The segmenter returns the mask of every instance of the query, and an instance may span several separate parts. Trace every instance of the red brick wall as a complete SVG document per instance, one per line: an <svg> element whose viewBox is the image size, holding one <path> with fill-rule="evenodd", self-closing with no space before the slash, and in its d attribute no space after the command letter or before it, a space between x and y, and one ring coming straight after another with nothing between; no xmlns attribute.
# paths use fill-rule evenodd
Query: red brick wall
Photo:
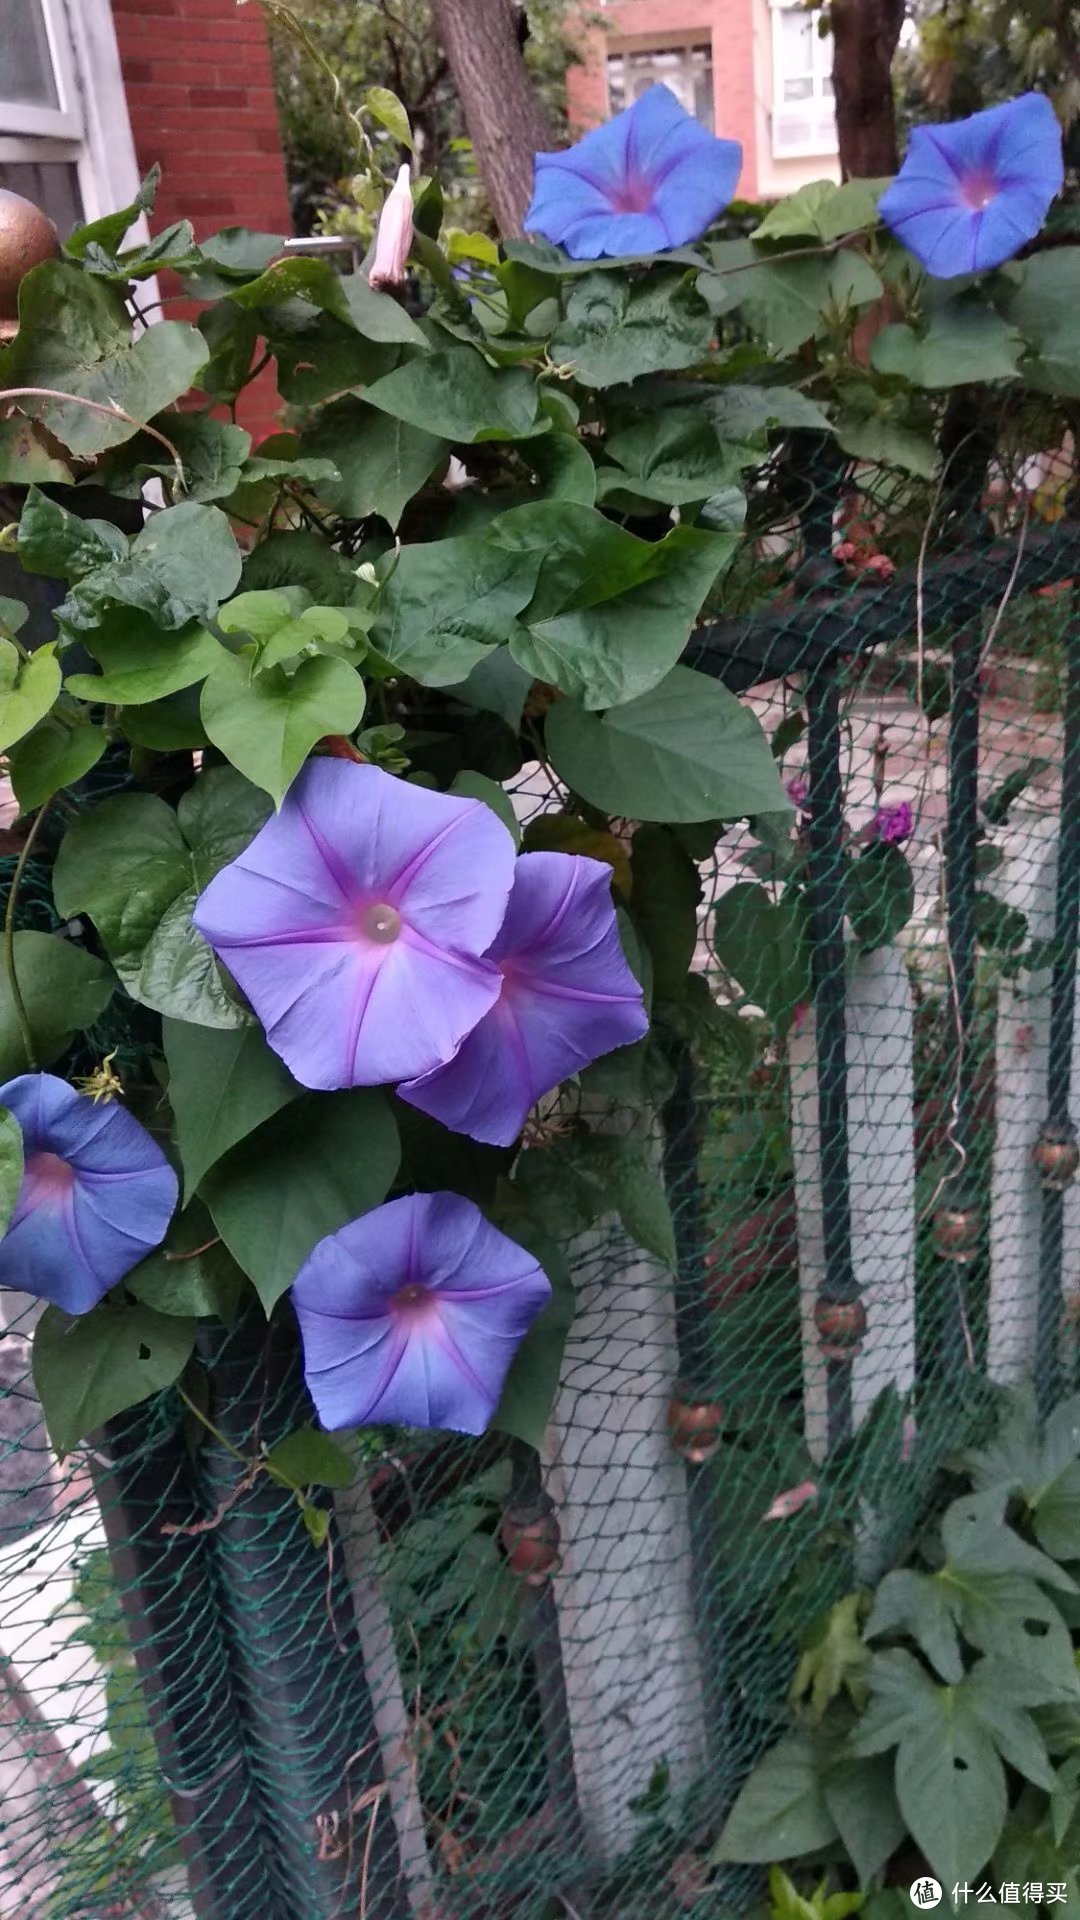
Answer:
<svg viewBox="0 0 1080 1920"><path fill-rule="evenodd" d="M153 220L155 230L185 216L192 221L197 238L234 224L288 235L292 228L264 18L255 0L240 8L234 0L113 0L113 13L136 153L143 173L156 161L164 170ZM256 437L273 430L278 402L271 377L263 376L243 395L241 421ZM166 310L172 318L186 309L171 300Z"/></svg>
<svg viewBox="0 0 1080 1920"><path fill-rule="evenodd" d="M606 52L623 47L658 47L685 41L712 45L716 133L741 141L744 155L739 197L755 198L757 190L753 16L752 0L611 0L604 10L605 27L592 31L584 41L585 65L570 70L569 95L571 118L582 131L608 117Z"/></svg>

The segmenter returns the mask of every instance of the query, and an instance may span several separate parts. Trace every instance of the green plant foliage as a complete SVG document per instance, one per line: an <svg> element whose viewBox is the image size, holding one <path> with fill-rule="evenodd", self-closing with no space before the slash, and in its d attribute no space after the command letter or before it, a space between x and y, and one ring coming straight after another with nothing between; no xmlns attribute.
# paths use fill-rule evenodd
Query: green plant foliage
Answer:
<svg viewBox="0 0 1080 1920"><path fill-rule="evenodd" d="M15 932L13 943L14 970L30 1028L36 1066L48 1066L64 1052L76 1031L92 1025L110 1001L116 982L108 965L68 939L28 929ZM26 1071L29 1066L7 970L0 971L0 1072L6 1078Z"/></svg>
<svg viewBox="0 0 1080 1920"><path fill-rule="evenodd" d="M304 453L331 461L340 475L338 482L320 484L320 495L334 511L359 521L377 514L396 530L408 504L448 457L448 443L432 432L370 407L364 400L349 397L331 404L302 438Z"/></svg>
<svg viewBox="0 0 1080 1920"><path fill-rule="evenodd" d="M886 1571L869 1603L854 1593L833 1609L799 1671L793 1695L798 1721L750 1775L725 1826L715 1857L722 1860L796 1859L840 1842L864 1890L872 1890L907 1835L946 1887L993 1878L1073 1885L1075 1870L1066 1846L1080 1805L1077 1736L1080 1720L1080 1687L1070 1625L1076 1588L1072 1570L1078 1547L1075 1481L1080 1461L1080 1415L1077 1400L1065 1401L1041 1427L1024 1394L1003 1401L1001 1423L987 1444L967 1454L964 1465L975 1490L951 1500L936 1536L924 1540L915 1562ZM767 1846L769 1820L794 1839Z"/></svg>
<svg viewBox="0 0 1080 1920"><path fill-rule="evenodd" d="M47 261L26 274L19 286L19 331L4 357L5 385L44 387L92 402L93 408L65 399L28 398L22 409L38 420L73 454L87 459L129 439L150 416L180 398L192 384L207 357L206 342L196 329L179 321L164 321L133 338L122 291L64 261Z"/></svg>
<svg viewBox="0 0 1080 1920"><path fill-rule="evenodd" d="M24 1160L22 1134L18 1122L8 1109L0 1107L0 1232L6 1231L17 1200L23 1173Z"/></svg>
<svg viewBox="0 0 1080 1920"><path fill-rule="evenodd" d="M869 845L848 867L846 908L857 943L861 951L873 951L890 943L911 918L915 902L914 881L909 862L899 846L880 840Z"/></svg>
<svg viewBox="0 0 1080 1920"><path fill-rule="evenodd" d="M373 288L365 268L285 251L282 236L232 228L198 241L183 218L129 247L130 228L153 210L156 175L22 281L19 332L3 353L10 417L0 424L0 477L26 494L3 544L35 582L27 601L0 604L0 747L21 808L51 807L33 852L51 875L59 933L28 869L12 898L13 945L0 972L0 1066L82 1071L117 1047L125 1089L183 1174L184 1202L162 1244L71 1335L46 1315L38 1339L53 1436L70 1446L94 1423L177 1376L192 1321L235 1318L253 1289L271 1313L316 1241L397 1192L461 1189L538 1255L555 1293L514 1360L495 1426L535 1446L547 1422L575 1304L564 1243L612 1218L655 1261L675 1265L675 1233L653 1140L673 1086L672 1049L688 1044L717 1095L717 1119L701 1161L741 1225L791 1192L789 1138L779 1119L751 1118L745 1091L809 999L806 847L780 774L801 722L768 741L755 709L711 671L731 641L745 686L738 622L763 599L783 604L801 587L803 482L809 456L851 461L874 531L885 489L898 488L889 561L917 561L954 401L1007 381L1017 432L1057 446L1075 425L1055 399L1075 392L1075 247L1061 246L971 284L931 286L878 228L880 182L812 183L757 219L741 211L693 245L631 260L575 261L544 240L496 242L481 230L473 164L423 36L361 13L298 0L270 9L291 141L301 121L349 183L336 219L366 245L398 147L450 158L453 191L418 177L407 292ZM322 1094L298 1087L192 922L197 896L279 808L310 755L325 753L491 807L519 845L608 861L625 949L657 1021L656 1035L599 1060L505 1152L466 1142L373 1087ZM990 1509L948 1523L931 1561L893 1570L873 1601L805 1645L802 1694L829 1774L791 1829L846 1849L868 1881L883 1865L859 1796L873 1787L879 1846L901 1817L893 1747L854 1763L831 1723L865 1713L860 1691L897 1651L918 1662L933 1693L968 1685L980 1659L1061 1707L1072 1701L1060 1567L1080 1510L1075 1454L1043 1460L1041 1436L1014 1484L1020 1519ZM894 944L914 911L906 855L856 833L844 846L850 951ZM1028 1757L1031 1792L1048 1794L1024 1720L1049 1708L1017 1700L1004 1733L975 1687L985 1825L1002 1770ZM766 1463L733 1460L727 1483L752 1520L810 1471L802 1451L777 1444ZM300 73L280 38L294 5L302 26L334 34L357 81L351 121L322 67ZM131 289L166 266L204 309L199 322L132 327ZM532 0L528 54L559 93L565 73L562 0ZM257 447L235 417L266 360L293 424ZM700 925L700 872L730 825L741 822L745 872ZM1000 972L1032 957L1028 929L983 894L979 938ZM753 1604L772 1604L783 1552L771 1533L744 1582ZM750 1126L762 1175L738 1188L727 1148ZM824 553L806 559L830 599L857 569ZM1000 824L1024 782L1016 773L982 803L985 832ZM778 1350L797 1368L799 1323L776 1289ZM695 965L708 940L731 993L719 1006ZM487 1501L467 1548L481 1568L497 1554ZM674 1844L668 1788L640 1811ZM18 1176L15 1140L0 1158L0 1218ZM424 1607L450 1578L442 1563L415 1586ZM722 1311L753 1317L717 1267ZM612 1106L632 1103L633 1134L609 1131ZM313 1538L326 1543L326 1511L301 1502ZM836 1919L825 1893L783 1892ZM820 1515L792 1520L816 1541Z"/></svg>
<svg viewBox="0 0 1080 1920"><path fill-rule="evenodd" d="M356 1090L295 1100L258 1127L216 1163L203 1180L200 1189L226 1246L253 1282L267 1313L293 1280L301 1264L318 1241L384 1200L392 1184L399 1164L398 1136L390 1108L380 1091Z"/></svg>
<svg viewBox="0 0 1080 1920"><path fill-rule="evenodd" d="M41 648L23 663L15 646L9 641L0 639L0 751L5 750L23 738L49 713L60 690L61 671L54 647L50 645Z"/></svg>
<svg viewBox="0 0 1080 1920"><path fill-rule="evenodd" d="M305 1425L296 1429L275 1445L265 1456L266 1469L272 1476L279 1475L294 1485L338 1488L350 1485L355 1476L355 1464L347 1450L326 1434Z"/></svg>
<svg viewBox="0 0 1080 1920"><path fill-rule="evenodd" d="M142 1303L107 1302L96 1312L73 1318L53 1306L46 1309L34 1334L33 1377L53 1446L62 1457L104 1421L175 1382L190 1358L194 1341L194 1321L159 1313Z"/></svg>
<svg viewBox="0 0 1080 1920"><path fill-rule="evenodd" d="M169 1071L168 1091L187 1194L193 1194L210 1168L249 1134L303 1092L253 1025L225 1029L193 1026L187 1022L166 1018L163 1022L163 1044Z"/></svg>
<svg viewBox="0 0 1080 1920"><path fill-rule="evenodd" d="M714 912L712 938L719 963L731 973L751 1004L760 1006L779 1032L786 1032L797 1006L808 1004L811 998L808 921L805 896L789 890L775 902L763 886L740 881L723 895Z"/></svg>
<svg viewBox="0 0 1080 1920"><path fill-rule="evenodd" d="M571 789L605 812L665 823L689 823L785 810L787 802L760 723L722 685L690 669L676 665L652 690L597 716L569 699L556 704L547 718L547 744L554 767Z"/></svg>
<svg viewBox="0 0 1080 1920"><path fill-rule="evenodd" d="M115 795L74 822L61 845L54 872L54 894L59 911L66 916L85 912L93 921L129 994L158 1011L213 1027L240 1027L250 1018L230 990L210 950L192 926L191 915L197 895L219 869L242 849L271 810L265 797L230 767L208 771L182 798L176 811L152 793Z"/></svg>
<svg viewBox="0 0 1080 1920"><path fill-rule="evenodd" d="M50 719L22 738L8 756L9 773L20 808L25 812L37 808L62 788L76 785L99 761L108 743L108 736L103 728L81 720L70 726L58 720Z"/></svg>
<svg viewBox="0 0 1080 1920"><path fill-rule="evenodd" d="M587 1136L557 1141L543 1150L525 1149L518 1164L516 1184L530 1208L556 1238L564 1240L585 1230L606 1212L617 1212L629 1237L671 1267L675 1260L674 1236L669 1204L657 1171L643 1143L611 1136Z"/></svg>
<svg viewBox="0 0 1080 1920"><path fill-rule="evenodd" d="M364 709L364 685L345 661L326 658L303 659L290 673L284 666L261 667L245 649L240 655L222 655L203 689L200 712L207 735L240 772L279 803L316 742L329 732L351 733L358 725Z"/></svg>
<svg viewBox="0 0 1080 1920"><path fill-rule="evenodd" d="M246 1277L224 1245L204 1204L196 1199L175 1216L163 1245L137 1265L124 1279L125 1291L160 1314L192 1319L211 1316L231 1325L247 1287Z"/></svg>

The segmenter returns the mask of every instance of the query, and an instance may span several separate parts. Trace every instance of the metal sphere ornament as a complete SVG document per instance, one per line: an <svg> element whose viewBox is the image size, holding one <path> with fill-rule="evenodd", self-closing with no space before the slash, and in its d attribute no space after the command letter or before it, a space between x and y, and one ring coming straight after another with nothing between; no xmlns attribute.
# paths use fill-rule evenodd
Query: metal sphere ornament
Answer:
<svg viewBox="0 0 1080 1920"><path fill-rule="evenodd" d="M934 1218L934 1237L936 1249L940 1257L961 1265L970 1264L978 1254L982 1231L982 1219L978 1209L971 1206L946 1206L938 1211Z"/></svg>
<svg viewBox="0 0 1080 1920"><path fill-rule="evenodd" d="M687 1399L677 1393L671 1400L668 1411L668 1431L673 1445L678 1453L691 1464L701 1464L710 1458L718 1449L724 1423L724 1409L718 1402Z"/></svg>
<svg viewBox="0 0 1080 1920"><path fill-rule="evenodd" d="M535 1506L526 1509L507 1509L500 1526L500 1538L507 1554L510 1571L530 1586L538 1587L544 1584L561 1565L559 1525L554 1512L550 1510L538 1513Z"/></svg>
<svg viewBox="0 0 1080 1920"><path fill-rule="evenodd" d="M814 1320L821 1344L821 1351L825 1358L840 1361L848 1361L854 1358L866 1333L867 1321L866 1308L861 1299L835 1300L822 1296L817 1299L814 1309Z"/></svg>
<svg viewBox="0 0 1080 1920"><path fill-rule="evenodd" d="M59 236L53 222L31 201L7 189L0 189L0 341L12 338L18 329L18 293L21 282L29 270L60 254Z"/></svg>
<svg viewBox="0 0 1080 1920"><path fill-rule="evenodd" d="M1032 1158L1042 1189L1052 1192L1064 1192L1073 1182L1080 1164L1080 1146L1071 1127L1046 1125L1032 1150Z"/></svg>

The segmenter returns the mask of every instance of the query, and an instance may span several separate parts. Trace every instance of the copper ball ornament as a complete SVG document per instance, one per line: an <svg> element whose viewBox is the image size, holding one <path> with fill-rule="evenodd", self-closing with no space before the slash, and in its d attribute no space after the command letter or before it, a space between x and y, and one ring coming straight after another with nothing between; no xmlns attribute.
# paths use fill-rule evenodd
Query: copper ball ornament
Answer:
<svg viewBox="0 0 1080 1920"><path fill-rule="evenodd" d="M982 1222L979 1209L969 1206L948 1206L939 1210L934 1217L934 1237L936 1249L940 1257L961 1265L969 1264L977 1257L982 1233Z"/></svg>
<svg viewBox="0 0 1080 1920"><path fill-rule="evenodd" d="M59 237L53 222L31 201L7 189L0 189L0 339L10 339L18 331L18 292L22 280L32 268L58 255L60 251Z"/></svg>
<svg viewBox="0 0 1080 1920"><path fill-rule="evenodd" d="M822 1353L826 1359L845 1361L853 1359L865 1335L867 1324L866 1308L861 1299L835 1300L819 1296L814 1307L814 1323L820 1339Z"/></svg>
<svg viewBox="0 0 1080 1920"><path fill-rule="evenodd" d="M668 1430L673 1446L684 1459L693 1464L701 1464L710 1458L719 1447L724 1421L724 1410L719 1402L691 1400L677 1394L670 1402L668 1412Z"/></svg>
<svg viewBox="0 0 1080 1920"><path fill-rule="evenodd" d="M1071 1128L1046 1126L1040 1135L1032 1151L1032 1160L1038 1174L1041 1187L1049 1192L1064 1192L1073 1182L1080 1164L1080 1147Z"/></svg>
<svg viewBox="0 0 1080 1920"><path fill-rule="evenodd" d="M530 1586L542 1586L561 1565L559 1525L554 1513L549 1511L538 1514L533 1508L528 1510L507 1510L500 1524L500 1538L507 1554L510 1571Z"/></svg>

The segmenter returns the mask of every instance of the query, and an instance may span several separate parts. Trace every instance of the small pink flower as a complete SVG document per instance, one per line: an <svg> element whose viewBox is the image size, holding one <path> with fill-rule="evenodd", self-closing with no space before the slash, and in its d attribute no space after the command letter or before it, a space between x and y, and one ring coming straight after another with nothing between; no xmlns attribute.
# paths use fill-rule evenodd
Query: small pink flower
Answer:
<svg viewBox="0 0 1080 1920"><path fill-rule="evenodd" d="M779 1494L762 1517L766 1523L791 1517L808 1504L818 1498L818 1489L816 1483L808 1479Z"/></svg>
<svg viewBox="0 0 1080 1920"><path fill-rule="evenodd" d="M882 553L873 553L864 561L864 571L876 573L883 580L887 581L892 578L896 570L895 563L891 557Z"/></svg>
<svg viewBox="0 0 1080 1920"><path fill-rule="evenodd" d="M843 564L849 564L857 558L857 549L853 541L845 539L837 544L833 550L834 558Z"/></svg>
<svg viewBox="0 0 1080 1920"><path fill-rule="evenodd" d="M904 801L891 806L881 807L874 816L867 830L867 840L872 841L879 840L887 844L898 844L911 836L915 824L911 804Z"/></svg>
<svg viewBox="0 0 1080 1920"><path fill-rule="evenodd" d="M802 776L795 776L785 782L785 790L793 805L799 808L804 806L809 796L809 780Z"/></svg>
<svg viewBox="0 0 1080 1920"><path fill-rule="evenodd" d="M375 288L400 286L404 283L406 266L413 239L413 209L410 170L407 164L401 167L380 214L375 243L374 259L368 275L370 285Z"/></svg>
<svg viewBox="0 0 1080 1920"><path fill-rule="evenodd" d="M792 1032L797 1034L802 1030L811 1010L810 1004L800 1002L795 1005L792 1017Z"/></svg>

